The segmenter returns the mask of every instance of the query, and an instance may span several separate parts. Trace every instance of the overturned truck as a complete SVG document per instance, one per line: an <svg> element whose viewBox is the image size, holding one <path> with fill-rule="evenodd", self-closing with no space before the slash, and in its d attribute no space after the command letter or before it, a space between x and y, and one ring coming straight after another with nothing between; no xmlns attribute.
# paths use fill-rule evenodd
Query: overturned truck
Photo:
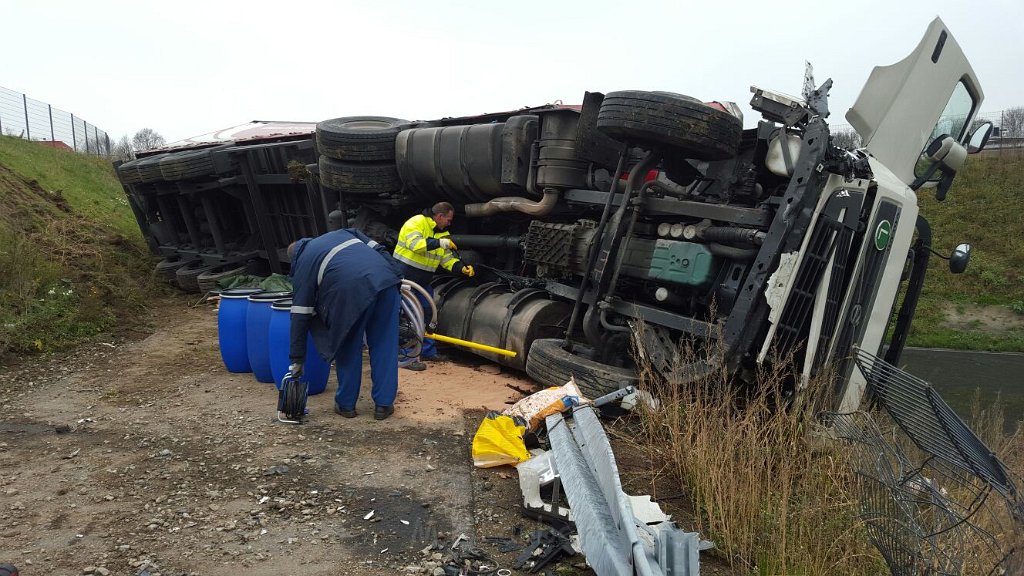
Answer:
<svg viewBox="0 0 1024 576"><path fill-rule="evenodd" d="M188 153L210 158L188 182L138 182L146 157L118 168L149 244L173 266L247 265L250 271L286 272L285 245L295 238L349 225L393 248L403 220L438 201L452 202L458 213L451 231L461 259L483 271L473 279L437 277L438 333L517 351L517 357L489 356L492 360L525 371L542 384L561 385L573 374L583 392L595 397L637 381L630 340L639 334L646 359L665 378L679 383L723 368L740 381L752 381L761 364L785 357L799 368L793 386L826 369L836 369L836 406L847 410L858 405L865 384L849 359L854 347L880 353L895 363L905 342L932 248L928 222L918 214L917 194L930 187L943 198L969 150L981 150L991 125L969 131L984 95L970 65L941 20L934 20L916 50L895 65L876 68L846 117L863 141L863 148L838 148L827 125L829 80L799 99L754 87L751 107L762 116L755 128L745 129L737 106L665 92L635 91L585 94L581 106L549 105L502 113L414 122L385 117L344 117L318 123L314 132L254 143L232 142L157 151L164 164ZM218 221L228 221L240 252L226 252ZM962 272L970 252L963 244L953 251L950 268ZM683 367L674 357L684 344L697 352Z"/></svg>

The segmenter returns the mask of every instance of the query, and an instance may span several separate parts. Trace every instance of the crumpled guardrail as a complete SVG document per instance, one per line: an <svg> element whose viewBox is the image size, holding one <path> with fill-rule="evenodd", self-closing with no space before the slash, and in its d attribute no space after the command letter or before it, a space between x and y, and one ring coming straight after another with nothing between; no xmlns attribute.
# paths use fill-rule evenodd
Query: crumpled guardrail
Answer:
<svg viewBox="0 0 1024 576"><path fill-rule="evenodd" d="M564 418L561 413L548 416L546 422L550 442L561 484L572 511L581 546L588 562L598 575L695 576L699 573L699 550L714 546L709 542L700 540L697 533L681 531L648 497L629 497L622 490L617 467L611 447L595 409L589 405L574 408L572 420Z"/></svg>

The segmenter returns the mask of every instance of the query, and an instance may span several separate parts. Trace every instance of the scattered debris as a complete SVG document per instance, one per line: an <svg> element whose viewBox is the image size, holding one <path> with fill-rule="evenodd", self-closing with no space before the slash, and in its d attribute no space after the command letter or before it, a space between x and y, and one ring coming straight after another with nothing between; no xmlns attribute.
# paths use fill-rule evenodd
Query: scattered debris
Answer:
<svg viewBox="0 0 1024 576"><path fill-rule="evenodd" d="M576 551L573 547L568 536L561 531L549 528L544 530L540 530L533 532L530 542L517 557L512 565L513 569L526 569L530 573L535 573L549 564L558 561L562 556L571 557L575 555Z"/></svg>
<svg viewBox="0 0 1024 576"><path fill-rule="evenodd" d="M263 473L264 476L283 475L289 473L289 467L285 465L276 465L266 469Z"/></svg>

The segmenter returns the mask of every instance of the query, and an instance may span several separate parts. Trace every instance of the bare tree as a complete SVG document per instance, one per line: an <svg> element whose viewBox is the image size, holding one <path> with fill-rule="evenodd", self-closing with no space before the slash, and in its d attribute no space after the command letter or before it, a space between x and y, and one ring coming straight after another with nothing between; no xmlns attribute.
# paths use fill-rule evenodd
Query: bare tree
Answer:
<svg viewBox="0 0 1024 576"><path fill-rule="evenodd" d="M132 139L132 147L137 152L144 151L161 146L166 143L164 137L150 128L144 128L136 132Z"/></svg>
<svg viewBox="0 0 1024 576"><path fill-rule="evenodd" d="M843 129L832 132L832 141L835 146L845 149L856 149L862 146L861 136L854 129Z"/></svg>
<svg viewBox="0 0 1024 576"><path fill-rule="evenodd" d="M1001 114L1000 125L1000 138L1012 138L1019 139L1024 138L1024 107L1020 106L1003 110ZM1013 145L1018 146L1022 143L1018 141Z"/></svg>
<svg viewBox="0 0 1024 576"><path fill-rule="evenodd" d="M117 142L114 147L113 154L115 158L126 162L135 159L135 154L128 136L124 134Z"/></svg>

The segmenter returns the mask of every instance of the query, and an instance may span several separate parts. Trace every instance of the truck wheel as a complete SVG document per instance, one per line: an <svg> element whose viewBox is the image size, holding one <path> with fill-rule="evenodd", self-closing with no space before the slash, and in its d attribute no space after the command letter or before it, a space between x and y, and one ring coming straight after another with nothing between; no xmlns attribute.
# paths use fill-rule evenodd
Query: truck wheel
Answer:
<svg viewBox="0 0 1024 576"><path fill-rule="evenodd" d="M319 162L321 183L328 188L352 194L372 195L397 192L401 190L402 184L394 163L370 163L362 164L343 162L321 155Z"/></svg>
<svg viewBox="0 0 1024 576"><path fill-rule="evenodd" d="M170 283L175 284L177 270L189 263L190 261L179 258L165 258L156 264L154 271L156 277Z"/></svg>
<svg viewBox="0 0 1024 576"><path fill-rule="evenodd" d="M354 116L325 120L316 125L316 141L320 153L334 159L357 162L374 162L395 160L395 140L399 132L409 126L408 121L396 118L373 116Z"/></svg>
<svg viewBox="0 0 1024 576"><path fill-rule="evenodd" d="M734 116L686 96L664 92L620 91L608 93L604 98L598 114L597 129L618 140L661 147L667 152L674 150L680 152L687 158L703 160L719 160L736 156L742 135L742 122Z"/></svg>
<svg viewBox="0 0 1024 576"><path fill-rule="evenodd" d="M212 152L229 147L226 144L215 147L171 153L160 161L160 171L163 179L168 181L187 180L215 175Z"/></svg>
<svg viewBox="0 0 1024 576"><path fill-rule="evenodd" d="M636 385L638 380L636 373L630 369L617 367L594 361L562 349L563 339L538 339L533 342L527 358L526 371L534 380L546 386L563 386L573 375L582 395L594 399L629 385Z"/></svg>
<svg viewBox="0 0 1024 576"><path fill-rule="evenodd" d="M135 167L138 173L138 181L141 183L149 183L162 181L163 177L160 168L160 162L167 156L167 152L137 160Z"/></svg>
<svg viewBox="0 0 1024 576"><path fill-rule="evenodd" d="M246 273L246 265L232 267L224 266L217 267L201 272L197 277L197 282L200 292L205 294L219 290L218 281L236 276L241 275Z"/></svg>
<svg viewBox="0 0 1024 576"><path fill-rule="evenodd" d="M186 292L196 293L200 292L200 286L198 282L198 277L203 273L212 270L214 266L204 264L201 260L194 260L177 269L175 273L177 283L180 289Z"/></svg>
<svg viewBox="0 0 1024 576"><path fill-rule="evenodd" d="M137 168L138 160L129 160L118 167L116 171L119 179L121 183L126 185L140 183L140 178L139 173Z"/></svg>

